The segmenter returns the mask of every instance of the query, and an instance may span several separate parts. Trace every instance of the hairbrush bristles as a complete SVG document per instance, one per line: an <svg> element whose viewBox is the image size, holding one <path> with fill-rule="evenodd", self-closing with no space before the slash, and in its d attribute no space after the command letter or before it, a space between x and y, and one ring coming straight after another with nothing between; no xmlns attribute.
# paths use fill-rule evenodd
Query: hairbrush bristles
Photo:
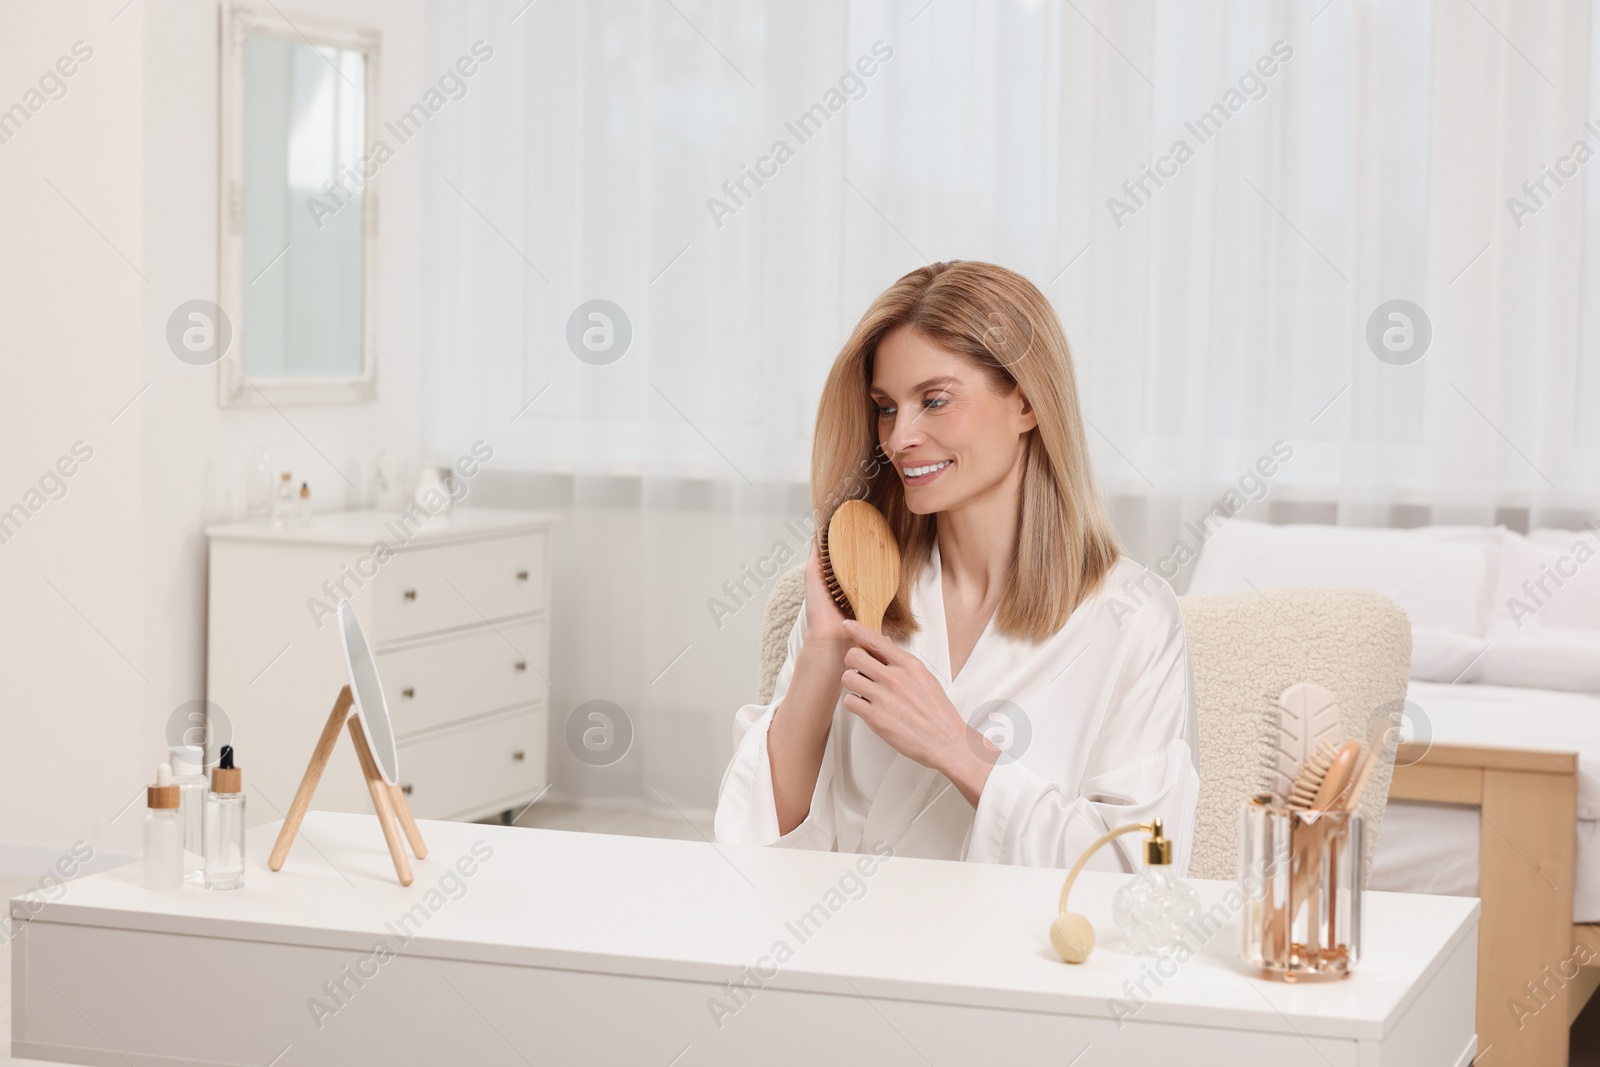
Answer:
<svg viewBox="0 0 1600 1067"><path fill-rule="evenodd" d="M855 619L855 616L848 599L836 577L828 552L828 527L824 523L820 532L819 554L823 578L831 598L847 618Z"/></svg>
<svg viewBox="0 0 1600 1067"><path fill-rule="evenodd" d="M1297 775L1286 805L1294 810L1309 810L1339 750L1331 741L1324 740L1306 761Z"/></svg>

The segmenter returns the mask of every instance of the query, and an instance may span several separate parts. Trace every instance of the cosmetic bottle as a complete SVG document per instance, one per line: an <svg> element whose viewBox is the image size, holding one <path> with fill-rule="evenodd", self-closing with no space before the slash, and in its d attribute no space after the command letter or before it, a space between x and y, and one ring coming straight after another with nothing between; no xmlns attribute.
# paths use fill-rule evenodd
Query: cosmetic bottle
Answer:
<svg viewBox="0 0 1600 1067"><path fill-rule="evenodd" d="M421 467L413 496L413 501L435 513L447 513L453 501L449 494L440 468L429 464L425 464Z"/></svg>
<svg viewBox="0 0 1600 1067"><path fill-rule="evenodd" d="M392 453L385 449L380 451L376 459L374 475L374 497L373 506L378 509L398 511L404 507L404 493L399 462Z"/></svg>
<svg viewBox="0 0 1600 1067"><path fill-rule="evenodd" d="M161 764L158 768L156 783L147 788L148 810L143 829L143 884L146 889L157 890L177 889L183 884L182 825L179 815L179 791L168 764Z"/></svg>
<svg viewBox="0 0 1600 1067"><path fill-rule="evenodd" d="M311 523L312 514L311 501L311 492L307 482L302 482L298 495L298 499L295 514L295 526L308 527Z"/></svg>
<svg viewBox="0 0 1600 1067"><path fill-rule="evenodd" d="M1128 949L1135 954L1152 955L1173 947L1183 938L1188 924L1200 914L1200 902L1196 890L1172 872L1172 840L1164 837L1161 820L1153 820L1153 833L1143 843L1142 857L1144 864L1140 872L1115 892L1112 903L1114 921L1128 941Z"/></svg>
<svg viewBox="0 0 1600 1067"><path fill-rule="evenodd" d="M183 828L183 865L185 882L203 886L203 814L208 781L205 775L203 749L197 745L176 745L171 747L173 777L179 791L179 818Z"/></svg>
<svg viewBox="0 0 1600 1067"><path fill-rule="evenodd" d="M280 528L293 524L297 504L297 500L290 473L286 471L281 473L272 498L270 517L273 526Z"/></svg>
<svg viewBox="0 0 1600 1067"><path fill-rule="evenodd" d="M246 476L246 498L248 515L253 520L263 520L270 516L272 496L274 487L271 472L271 457L266 445L255 445Z"/></svg>
<svg viewBox="0 0 1600 1067"><path fill-rule="evenodd" d="M232 745L222 745L218 766L212 770L211 787L205 798L204 827L204 884L206 888L220 890L237 889L243 885L244 861L245 806L240 769L235 766Z"/></svg>

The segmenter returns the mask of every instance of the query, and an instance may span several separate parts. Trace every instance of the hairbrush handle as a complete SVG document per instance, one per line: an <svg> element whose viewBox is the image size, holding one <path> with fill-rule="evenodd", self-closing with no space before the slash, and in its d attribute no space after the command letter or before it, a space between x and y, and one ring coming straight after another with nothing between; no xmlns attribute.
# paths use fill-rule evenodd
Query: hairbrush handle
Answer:
<svg viewBox="0 0 1600 1067"><path fill-rule="evenodd" d="M1309 808L1312 813L1322 813L1337 805L1342 806L1342 798L1356 773L1362 746L1357 741L1348 740L1340 747Z"/></svg>
<svg viewBox="0 0 1600 1067"><path fill-rule="evenodd" d="M1325 849L1327 832L1324 826L1309 821L1291 831L1291 853L1296 860L1291 881L1292 902L1288 917L1291 925L1306 902ZM1331 810L1343 810L1344 796L1356 773L1362 745L1354 740L1347 740L1338 750L1305 814L1311 820Z"/></svg>
<svg viewBox="0 0 1600 1067"><path fill-rule="evenodd" d="M1376 767L1377 761L1377 750L1368 751L1343 800L1342 809L1347 812L1352 812L1356 811L1368 780Z"/></svg>

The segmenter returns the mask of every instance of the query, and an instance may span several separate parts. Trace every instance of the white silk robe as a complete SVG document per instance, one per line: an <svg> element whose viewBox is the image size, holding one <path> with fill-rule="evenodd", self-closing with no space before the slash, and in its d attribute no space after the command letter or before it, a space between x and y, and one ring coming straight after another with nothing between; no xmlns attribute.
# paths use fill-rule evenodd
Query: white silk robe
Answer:
<svg viewBox="0 0 1600 1067"><path fill-rule="evenodd" d="M1056 634L1038 643L1007 638L992 618L957 676L952 679L937 548L909 601L921 628L907 641L896 641L926 664L963 718L1006 750L990 773L975 810L945 776L897 753L840 702L836 706L808 816L788 834L779 834L767 741L772 714L788 690L807 625L803 608L795 622L771 703L739 708L733 728L735 751L721 785L714 827L718 842L866 852L881 841L901 855L1066 869L1107 829L1160 816L1174 845L1175 874L1187 871L1198 795L1197 728L1182 616L1175 595L1163 580L1124 556L1096 594L1079 606ZM1102 848L1088 866L1104 870L1136 870L1139 835L1129 834Z"/></svg>

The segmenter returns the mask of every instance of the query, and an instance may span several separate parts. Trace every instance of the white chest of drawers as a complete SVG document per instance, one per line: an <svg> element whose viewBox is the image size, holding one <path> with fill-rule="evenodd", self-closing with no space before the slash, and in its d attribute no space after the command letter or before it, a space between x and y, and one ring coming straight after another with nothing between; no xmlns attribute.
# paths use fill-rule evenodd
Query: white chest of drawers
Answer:
<svg viewBox="0 0 1600 1067"><path fill-rule="evenodd" d="M398 741L401 785L417 818L476 819L517 808L535 798L548 783L550 526L557 514L502 509L457 508L450 513L404 522L396 512L356 511L317 515L307 527L276 528L247 522L209 528L210 546L207 699L213 707L212 745L231 740L243 770L251 825L283 817L328 712L345 678L338 629L329 612L341 595L350 598L373 646ZM364 783L349 745L340 745L321 781L313 807L359 813L371 809Z"/></svg>

